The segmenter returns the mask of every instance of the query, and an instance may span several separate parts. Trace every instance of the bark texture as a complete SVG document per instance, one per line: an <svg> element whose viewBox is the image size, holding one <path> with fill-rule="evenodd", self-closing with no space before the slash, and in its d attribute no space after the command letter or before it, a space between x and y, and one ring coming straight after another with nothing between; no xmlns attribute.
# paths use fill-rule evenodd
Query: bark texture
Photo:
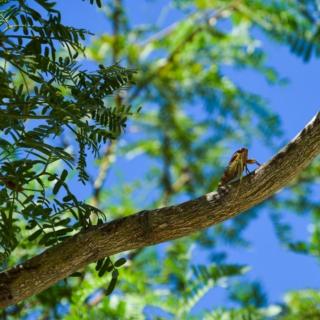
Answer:
<svg viewBox="0 0 320 320"><path fill-rule="evenodd" d="M60 244L45 251L22 264L4 272L0 273L0 306L4 307L18 302L42 291L88 264L101 258L125 251L144 247L185 236L197 231L211 226L231 218L260 203L288 184L320 153L320 114L319 112L298 135L269 161L258 169L255 173L243 178L241 184L235 183L216 192L211 192L196 199L175 205L153 210L146 210L105 224L77 234Z"/></svg>

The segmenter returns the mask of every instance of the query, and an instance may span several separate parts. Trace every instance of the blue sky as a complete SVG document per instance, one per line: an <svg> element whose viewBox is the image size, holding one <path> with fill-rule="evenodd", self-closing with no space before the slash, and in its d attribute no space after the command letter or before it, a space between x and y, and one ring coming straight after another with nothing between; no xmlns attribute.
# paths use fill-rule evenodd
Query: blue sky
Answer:
<svg viewBox="0 0 320 320"><path fill-rule="evenodd" d="M280 115L286 141L292 139L319 110L320 102L319 85L320 61L313 59L307 64L303 63L301 59L291 54L289 48L271 41L262 36L263 46L268 55L267 63L277 70L279 74L289 80L288 86L270 86L261 76L249 71L230 71L229 76L248 90L261 95L269 101L269 106ZM238 248L234 250L230 249L230 256L229 261L251 265L252 269L249 275L251 279L261 280L269 296L269 302L280 302L285 292L289 290L308 288L320 288L320 277L315 277L319 272L319 266L316 259L292 253L281 247L276 237L266 210L262 210L259 214L259 218L251 224L245 234L248 239L252 241L252 247L248 250ZM88 1L83 2L79 0L70 0L66 1L58 1L58 7L62 10L64 22L71 25L86 28L95 33L108 32L109 27L105 19L95 6L90 5ZM159 20L159 10L164 4L170 1L125 1L129 9L130 17L133 24L143 24ZM201 309L211 304L218 306L223 300L224 293L220 289L211 291L199 304L196 309ZM272 154L271 150L257 142L252 147L250 152L254 158L258 159L261 163L269 159ZM297 236L306 236L307 220L296 218L287 213L285 217L293 221ZM162 15L160 20L165 26L180 18L175 10L166 15ZM199 262L204 258L199 251L198 256Z"/></svg>

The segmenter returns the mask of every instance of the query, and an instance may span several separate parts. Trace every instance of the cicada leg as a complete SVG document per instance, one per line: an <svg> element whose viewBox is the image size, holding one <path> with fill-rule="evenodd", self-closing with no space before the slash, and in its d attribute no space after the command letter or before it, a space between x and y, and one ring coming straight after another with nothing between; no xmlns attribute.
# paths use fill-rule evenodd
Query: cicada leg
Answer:
<svg viewBox="0 0 320 320"><path fill-rule="evenodd" d="M257 166L261 166L261 165L257 160L253 159L247 159L246 162L245 166L246 174L250 174L251 173L247 166L247 164L256 164Z"/></svg>
<svg viewBox="0 0 320 320"><path fill-rule="evenodd" d="M262 166L261 165L257 160L253 159L247 159L246 163L247 162L249 164L257 164L258 166Z"/></svg>
<svg viewBox="0 0 320 320"><path fill-rule="evenodd" d="M237 168L239 183L237 189L236 196L235 194L234 198L237 198L239 193L240 188L242 179L243 177L243 171L245 167L247 170L246 164L241 161L240 160L237 166Z"/></svg>

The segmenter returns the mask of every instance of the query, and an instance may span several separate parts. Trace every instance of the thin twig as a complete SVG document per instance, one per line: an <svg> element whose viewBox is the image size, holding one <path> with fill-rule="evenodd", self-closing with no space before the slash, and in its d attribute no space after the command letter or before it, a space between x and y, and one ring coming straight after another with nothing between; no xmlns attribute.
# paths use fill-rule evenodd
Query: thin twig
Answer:
<svg viewBox="0 0 320 320"><path fill-rule="evenodd" d="M112 158L116 150L117 140L114 140L107 146L105 150L101 159L101 163L99 167L99 172L97 177L93 184L93 199L92 201L94 206L98 207L100 200L100 194L106 179L108 170L112 162ZM122 0L114 0L114 9L112 17L112 25L114 41L113 42L112 52L112 56L113 64L117 62L119 58L120 48L119 43L120 23L122 8ZM116 107L119 108L122 103L122 98L118 93L115 98Z"/></svg>

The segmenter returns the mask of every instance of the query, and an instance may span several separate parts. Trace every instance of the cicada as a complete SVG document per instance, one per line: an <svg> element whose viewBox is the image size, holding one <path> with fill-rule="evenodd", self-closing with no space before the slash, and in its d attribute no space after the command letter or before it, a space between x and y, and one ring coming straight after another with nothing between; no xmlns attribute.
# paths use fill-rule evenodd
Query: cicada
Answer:
<svg viewBox="0 0 320 320"><path fill-rule="evenodd" d="M250 172L247 166L249 164L256 164L260 167L260 163L257 160L253 159L248 159L248 149L246 148L242 148L238 150L232 155L231 159L228 164L220 181L219 186L219 187L227 184L236 180L241 179L244 169L248 175Z"/></svg>

